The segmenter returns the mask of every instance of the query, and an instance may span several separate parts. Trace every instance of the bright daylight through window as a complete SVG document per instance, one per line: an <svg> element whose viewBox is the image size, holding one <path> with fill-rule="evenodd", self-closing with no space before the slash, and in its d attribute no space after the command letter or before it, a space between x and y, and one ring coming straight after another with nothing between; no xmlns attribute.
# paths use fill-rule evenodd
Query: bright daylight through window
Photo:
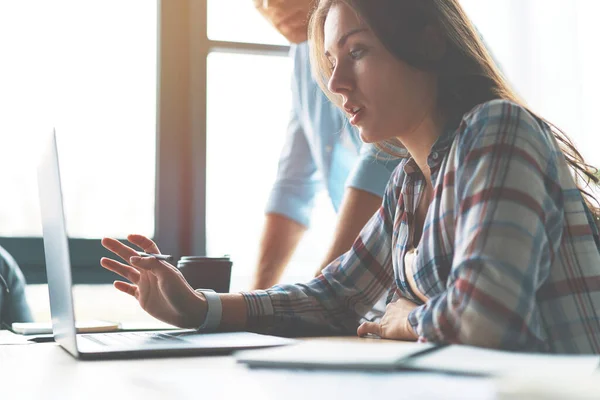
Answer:
<svg viewBox="0 0 600 400"><path fill-rule="evenodd" d="M154 231L155 148L157 49L157 2L152 0L111 0L99 2L69 0L5 1L0 2L0 129L0 184L3 194L0 198L0 236L41 236L36 175L38 153L45 137L55 128L57 133L62 166L68 235L77 238L122 237L133 230L152 236Z"/></svg>

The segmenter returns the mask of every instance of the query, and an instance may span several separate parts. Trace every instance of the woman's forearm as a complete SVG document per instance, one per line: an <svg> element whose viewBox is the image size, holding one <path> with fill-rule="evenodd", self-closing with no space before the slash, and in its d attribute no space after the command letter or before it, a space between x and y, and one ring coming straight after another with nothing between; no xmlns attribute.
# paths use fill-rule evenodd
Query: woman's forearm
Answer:
<svg viewBox="0 0 600 400"><path fill-rule="evenodd" d="M227 294L221 294L220 297L222 304L222 316L219 330L224 331L242 331L246 329L247 317L248 319L246 302L241 293L229 293Z"/></svg>

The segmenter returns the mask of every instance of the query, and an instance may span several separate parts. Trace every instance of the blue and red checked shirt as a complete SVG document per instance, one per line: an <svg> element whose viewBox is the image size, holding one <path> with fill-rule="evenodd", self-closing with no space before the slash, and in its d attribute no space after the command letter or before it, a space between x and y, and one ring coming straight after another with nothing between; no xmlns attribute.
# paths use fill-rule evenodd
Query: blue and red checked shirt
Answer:
<svg viewBox="0 0 600 400"><path fill-rule="evenodd" d="M435 143L428 159L434 191L411 270L418 290L428 299L425 303L416 297L408 283L403 265L406 252L412 249L412 220L426 183L412 158L403 160L391 177L380 209L364 228L351 250L330 264L320 276L305 284L275 286L269 290L245 293L250 328L270 332L292 333L312 329L334 333L354 333L361 319L385 292L404 297L419 305L409 314L409 322L421 340L439 343L458 343L503 349L560 353L600 353L600 242L596 220L585 204L573 178L572 173L549 128L520 106L504 100L495 100L478 106L463 117L458 128L448 129Z"/></svg>

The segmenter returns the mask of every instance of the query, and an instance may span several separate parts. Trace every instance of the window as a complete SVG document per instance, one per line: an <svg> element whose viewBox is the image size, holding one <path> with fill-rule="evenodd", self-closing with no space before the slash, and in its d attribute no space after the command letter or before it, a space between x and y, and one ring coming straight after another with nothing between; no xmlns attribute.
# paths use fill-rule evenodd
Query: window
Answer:
<svg viewBox="0 0 600 400"><path fill-rule="evenodd" d="M287 40L268 24L256 9L253 4L253 0L230 0L226 1L214 0L208 0L208 21L207 34L209 39L215 41L220 41L244 43L251 43L277 45L288 45ZM231 12L232 8L237 11Z"/></svg>
<svg viewBox="0 0 600 400"><path fill-rule="evenodd" d="M33 14L31 3L3 2L0 6L0 50L8 62L0 65L0 147L4 151L0 159L2 196L0 200L0 243L12 252L23 267L30 284L45 281L35 166L38 139L56 128L61 156L67 222L75 282L111 282L115 277L97 266L102 250L98 238L105 236L123 237L133 231L153 236L164 252L179 256L187 254L230 254L234 261L232 289L246 289L253 272L266 199L276 173L278 157L284 140L290 108L290 85L291 67L286 40L259 15L251 0L172 0L166 1L126 0L95 3L70 0L38 1ZM336 220L328 199L324 193L315 206L313 227L300 245L285 278L289 281L310 277L323 257ZM234 206L241 201L240 192L251 192L243 210Z"/></svg>
<svg viewBox="0 0 600 400"><path fill-rule="evenodd" d="M243 41L252 42L262 45L285 43L285 39L261 17L249 0L235 0L238 11L235 16L228 12L233 3L216 0L208 2L208 34L211 39L230 42L227 49L235 52L211 51L208 57L207 74L207 158L206 207L206 249L208 254L215 255L229 254L234 262L231 290L248 290L254 271L267 198L276 176L279 154L285 139L291 103L290 81L292 66L283 49L278 55L259 51L245 44L243 48L235 42ZM322 261L332 236L335 222L335 213L325 192L316 201L311 229L303 237L282 279L286 282L304 281L312 276Z"/></svg>
<svg viewBox="0 0 600 400"><path fill-rule="evenodd" d="M55 128L58 136L67 224L74 264L86 264L92 275L102 270L97 267L101 248L97 239L104 236L123 237L133 229L151 237L154 232L154 209L156 146L157 2L148 0L88 2L61 0L62 1L0 2L0 52L3 56L0 68L0 185L2 192L0 199L0 242L12 252L24 268L27 277L39 282L44 274L40 235L41 231L36 176L38 153L45 137ZM133 187L137 195L131 195Z"/></svg>
<svg viewBox="0 0 600 400"><path fill-rule="evenodd" d="M508 0L500 2L473 0L462 0L463 5L489 45L509 80L534 111L554 123L567 133L590 163L600 167L600 154L597 150L600 145L595 116L600 104L597 94L600 89L600 78L597 72L600 67L600 55L595 50L600 32L596 17L600 11L600 2L587 0L576 0L568 2L557 0Z"/></svg>

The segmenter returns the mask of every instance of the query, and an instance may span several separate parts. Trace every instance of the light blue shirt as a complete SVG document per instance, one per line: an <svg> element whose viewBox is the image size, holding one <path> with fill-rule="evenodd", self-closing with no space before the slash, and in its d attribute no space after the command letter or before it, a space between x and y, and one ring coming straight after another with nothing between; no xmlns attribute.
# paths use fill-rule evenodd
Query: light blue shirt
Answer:
<svg viewBox="0 0 600 400"><path fill-rule="evenodd" d="M266 212L281 214L308 227L315 197L320 190L326 189L335 210L338 211L346 187L353 187L382 197L391 173L401 160L393 159L370 144L363 144L356 129L347 120L345 116L326 96L315 81L311 72L308 42L292 46L290 52L293 62L292 93L292 110L287 132L287 138L280 157L277 177L267 204Z"/></svg>

